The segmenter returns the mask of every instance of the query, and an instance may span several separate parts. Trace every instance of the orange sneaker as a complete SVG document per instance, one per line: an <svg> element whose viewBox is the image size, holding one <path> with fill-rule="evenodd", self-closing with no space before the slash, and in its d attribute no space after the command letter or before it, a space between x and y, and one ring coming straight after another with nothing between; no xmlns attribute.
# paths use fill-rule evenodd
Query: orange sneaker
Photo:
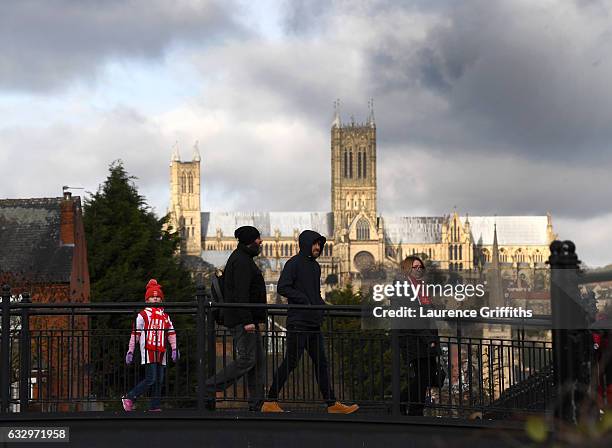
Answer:
<svg viewBox="0 0 612 448"><path fill-rule="evenodd" d="M358 410L359 406L355 404L348 406L336 401L334 405L328 406L327 411L328 409L328 413L339 414L350 414Z"/></svg>
<svg viewBox="0 0 612 448"><path fill-rule="evenodd" d="M285 412L283 410L276 401L267 401L265 402L264 402L261 408L261 412L264 413L281 413Z"/></svg>

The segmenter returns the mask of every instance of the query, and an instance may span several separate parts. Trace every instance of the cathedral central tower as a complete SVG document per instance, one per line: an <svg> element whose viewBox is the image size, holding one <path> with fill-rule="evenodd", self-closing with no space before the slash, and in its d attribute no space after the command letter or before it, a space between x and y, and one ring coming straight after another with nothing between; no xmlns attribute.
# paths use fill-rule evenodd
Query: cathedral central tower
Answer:
<svg viewBox="0 0 612 448"><path fill-rule="evenodd" d="M369 102L369 115L366 124L356 124L352 117L350 123L344 125L340 120L338 100L335 104L335 115L331 130L331 202L334 221L334 234L337 239L344 230L348 228L355 217L362 212L369 218L371 223L376 223L377 213L376 146L376 128L373 109L373 101Z"/></svg>

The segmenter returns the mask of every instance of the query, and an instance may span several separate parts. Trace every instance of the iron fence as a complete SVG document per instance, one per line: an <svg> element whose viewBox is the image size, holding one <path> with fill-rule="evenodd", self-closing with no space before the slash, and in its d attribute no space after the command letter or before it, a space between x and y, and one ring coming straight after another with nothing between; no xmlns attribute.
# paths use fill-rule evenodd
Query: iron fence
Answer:
<svg viewBox="0 0 612 448"><path fill-rule="evenodd" d="M30 411L121 410L120 398L145 374L137 356L133 365L125 365L124 358L134 318L143 307L143 303L71 303L31 304L28 300L10 301L6 290L3 294L2 328L10 328L10 332L2 331L2 408L3 412ZM442 416L501 415L516 412L544 412L554 392L550 379L553 349L550 342L525 338L525 321L502 321L514 329L511 338L477 337L463 321L448 321L446 327L440 330L440 352L435 364L445 373L442 382L426 389L425 414ZM208 297L198 296L194 302L163 303L175 323L178 343L182 356L176 365L169 361L163 387L163 407L204 411L214 399L217 409L245 408L247 399L246 379L242 379L214 396L205 389L206 380L230 362L236 355L230 330L215 324L212 313L216 307L266 307L269 318L262 336L265 352L265 383L268 387L287 350L287 330L285 322L288 308L306 308L298 305L252 305L214 304ZM417 331L362 330L360 325L361 307L339 305L318 307L326 313L322 330L332 386L339 401L359 403L362 412L400 415L403 411L421 400L411 395L410 386L421 380L405 351L407 339L419 336ZM308 411L323 408L324 402L316 381L311 359L306 354L279 394L279 400L285 408ZM499 325L500 321L480 319L480 325ZM101 319L107 319L107 327L100 327Z"/></svg>

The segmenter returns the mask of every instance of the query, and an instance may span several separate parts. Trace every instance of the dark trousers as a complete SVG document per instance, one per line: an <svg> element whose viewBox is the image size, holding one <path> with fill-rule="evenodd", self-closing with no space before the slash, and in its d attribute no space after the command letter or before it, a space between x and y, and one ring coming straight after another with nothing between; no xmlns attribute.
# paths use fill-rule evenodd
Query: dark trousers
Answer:
<svg viewBox="0 0 612 448"><path fill-rule="evenodd" d="M261 335L258 331L251 333L245 331L244 326L241 324L230 329L236 354L235 359L223 369L210 378L206 382L206 388L209 396L213 396L218 391L222 391L229 387L246 374L249 405L253 408L258 408L263 401L265 382L265 353Z"/></svg>
<svg viewBox="0 0 612 448"><path fill-rule="evenodd" d="M436 357L425 357L421 358L411 359L409 367L409 378L408 387L403 389L400 396L401 402L400 406L402 413L406 413L409 415L422 416L424 413L425 401L427 389L434 384L433 378L437 373L437 361Z"/></svg>
<svg viewBox="0 0 612 448"><path fill-rule="evenodd" d="M335 403L336 399L330 382L328 370L329 367L325 351L323 336L319 327L310 328L308 327L302 327L290 324L287 329L286 349L286 353L284 358L273 378L273 381L268 393L268 400L273 401L277 400L279 392L283 387L289 375L297 366L302 357L305 349L312 361L316 378L322 395L327 404L331 405Z"/></svg>
<svg viewBox="0 0 612 448"><path fill-rule="evenodd" d="M161 389L164 378L165 366L160 363L149 363L145 365L145 379L138 383L126 396L129 399L134 400L146 392L152 387L152 391L150 409L159 409L161 400Z"/></svg>

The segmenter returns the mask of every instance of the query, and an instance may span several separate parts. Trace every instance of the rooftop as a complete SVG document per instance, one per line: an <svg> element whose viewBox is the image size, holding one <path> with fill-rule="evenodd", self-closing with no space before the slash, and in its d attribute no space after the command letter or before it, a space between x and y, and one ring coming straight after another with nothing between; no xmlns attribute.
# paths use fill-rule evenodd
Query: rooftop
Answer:
<svg viewBox="0 0 612 448"><path fill-rule="evenodd" d="M0 272L29 276L47 281L58 282L69 282L71 270L73 251L73 247L60 245L60 222L61 214L60 205L63 198L6 199L0 200Z"/></svg>

